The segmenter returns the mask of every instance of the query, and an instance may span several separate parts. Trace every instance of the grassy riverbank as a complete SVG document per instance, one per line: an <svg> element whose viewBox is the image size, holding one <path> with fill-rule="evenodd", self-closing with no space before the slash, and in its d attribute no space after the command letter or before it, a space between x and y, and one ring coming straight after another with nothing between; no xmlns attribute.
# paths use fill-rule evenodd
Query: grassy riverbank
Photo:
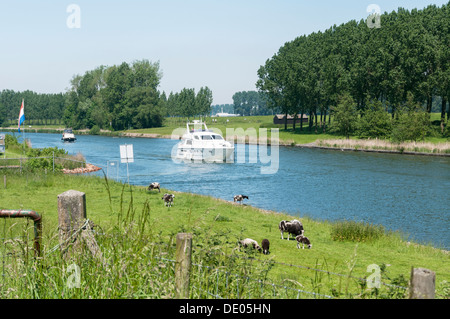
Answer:
<svg viewBox="0 0 450 319"><path fill-rule="evenodd" d="M370 140L342 139L332 139L328 140L318 140L315 144L315 146L322 147L355 150L362 150L383 151L404 153L431 154L450 155L450 142L439 142L435 143L431 142L415 142L393 143L386 140L382 140L374 139Z"/></svg>
<svg viewBox="0 0 450 319"><path fill-rule="evenodd" d="M281 240L278 226L279 220L295 218L283 213L265 211L246 205L240 205L210 197L184 193L175 193L174 207L165 207L158 192L149 192L145 187L129 186L97 177L26 173L20 174L2 171L7 185L0 185L0 209L27 209L36 211L43 217L43 256L41 262L47 266L39 269L30 261L14 259L11 266L6 266L8 275L0 285L0 297L8 298L173 298L173 257L176 234L180 232L193 233L193 270L191 284L191 297L196 298L308 298L361 298L376 297L391 298L407 296L407 290L395 287L406 287L412 267L424 267L436 272L437 298L449 297L448 253L435 248L405 242L398 233L386 233L381 226L332 223L301 216L305 231L313 245L312 249L297 249L294 240ZM57 231L57 196L70 189L86 192L87 217L97 225L97 238L105 259L105 265L86 257L65 263L59 258ZM270 255L246 254L236 250L238 240L248 237L259 241L266 237L271 242ZM375 263L382 268L382 281L396 286L382 286L380 290L367 289L364 279L371 275L366 268ZM67 266L74 262L81 267L81 289L67 289ZM0 219L1 238L8 238L12 225ZM170 191L163 188L162 193Z"/></svg>
<svg viewBox="0 0 450 319"><path fill-rule="evenodd" d="M278 135L279 145L298 146L306 145L310 147L324 147L342 149L342 148L360 150L372 150L377 151L382 150L401 153L406 152L410 152L432 154L450 154L450 143L448 139L439 137L429 137L421 142L394 143L387 140L364 140L353 137L349 140L341 136L322 132L322 128L317 128L314 126L310 131L307 122L300 131L300 125L297 125L295 130L290 126L285 130L283 124L273 124L273 116L252 116L248 117L216 118L217 122L212 122L211 117L205 120L208 126L217 130L225 136L229 136L228 132L235 136L235 141L242 141L238 139L242 134L252 136L254 131L256 138L260 138L260 129L266 129L267 133L268 143L270 143L271 129L275 128L279 130ZM123 133L132 136L138 136L153 135L153 137L169 137L173 134L179 134L181 128L185 128L185 119L173 118L166 119L164 127L158 128L124 131ZM432 114L431 120L437 119L438 114ZM248 137L246 142L252 138Z"/></svg>
<svg viewBox="0 0 450 319"><path fill-rule="evenodd" d="M245 142L251 140L253 136L260 139L260 129L267 129L267 142L270 143L271 131L272 127L278 129L278 139L280 145L295 146L324 147L340 149L367 150L379 151L380 150L400 153L409 152L420 154L433 154L450 155L450 142L448 138L438 137L427 137L424 141L418 142L394 143L387 140L366 140L353 137L349 140L339 135L327 133L323 133L321 128L312 127L310 131L307 123L305 123L301 131L299 123L294 131L291 124L286 131L283 124L273 124L273 116L249 116L243 117L215 118L213 123L213 118L208 117L204 119L208 126L221 133L226 137L234 136L235 141L240 142L244 141L241 137L247 135ZM166 118L162 127L145 129L137 129L113 132L105 130L94 133L109 136L124 136L158 138L178 138L184 133L186 125L186 118ZM59 133L65 128L54 126L35 126L26 129L32 132L44 132ZM430 122L435 122L439 120L441 114L435 113L431 113ZM77 134L91 134L90 130L81 130L74 132ZM3 129L16 132L15 128Z"/></svg>

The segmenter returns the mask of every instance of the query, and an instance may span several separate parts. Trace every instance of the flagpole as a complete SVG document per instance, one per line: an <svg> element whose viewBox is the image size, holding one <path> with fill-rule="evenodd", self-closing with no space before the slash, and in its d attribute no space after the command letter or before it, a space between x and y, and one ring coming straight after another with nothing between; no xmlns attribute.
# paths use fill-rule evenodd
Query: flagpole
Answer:
<svg viewBox="0 0 450 319"><path fill-rule="evenodd" d="M25 120L24 109L24 99L22 99L22 102L19 114L18 125L19 133L20 131L20 127L22 121L22 124ZM25 154L25 129L23 129L23 141L24 145L23 150Z"/></svg>

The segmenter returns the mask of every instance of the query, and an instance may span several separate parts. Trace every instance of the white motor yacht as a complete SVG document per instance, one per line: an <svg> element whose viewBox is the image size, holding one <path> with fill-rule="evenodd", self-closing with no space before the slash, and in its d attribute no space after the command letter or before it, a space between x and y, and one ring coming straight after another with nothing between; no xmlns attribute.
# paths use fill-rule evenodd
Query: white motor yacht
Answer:
<svg viewBox="0 0 450 319"><path fill-rule="evenodd" d="M177 147L177 153L176 157L179 159L194 161L217 162L234 162L234 145L227 141L219 134L207 128L206 123L196 120L191 123L187 122L187 128L186 132L182 137Z"/></svg>
<svg viewBox="0 0 450 319"><path fill-rule="evenodd" d="M65 142L73 142L77 139L76 138L74 134L72 129L70 128L68 128L63 131L63 132L61 140L63 140Z"/></svg>

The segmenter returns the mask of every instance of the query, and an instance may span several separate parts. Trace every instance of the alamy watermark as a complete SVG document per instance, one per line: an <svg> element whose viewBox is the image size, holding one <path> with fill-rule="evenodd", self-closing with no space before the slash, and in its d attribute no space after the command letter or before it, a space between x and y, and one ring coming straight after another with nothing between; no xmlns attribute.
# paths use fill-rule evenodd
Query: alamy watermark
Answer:
<svg viewBox="0 0 450 319"><path fill-rule="evenodd" d="M379 5L375 4L370 4L367 8L367 13L371 13L367 19L366 23L368 27L372 29L375 28L381 28L381 9Z"/></svg>
<svg viewBox="0 0 450 319"><path fill-rule="evenodd" d="M232 155L223 157L223 162L228 163L242 163L261 164L260 169L260 173L265 175L276 174L279 168L279 128L274 128L270 129L270 139L268 136L268 129L260 127L258 133L255 128L226 128L226 135L225 140L234 147ZM193 144L182 141L173 146L171 156L174 163L193 162L202 162L207 163L218 162L226 150L220 148L214 150L205 145L201 146L201 141L195 142L194 138ZM172 131L171 139L178 140L186 133L186 129L179 128ZM180 154L179 143L186 143L184 148L188 151L188 155ZM212 133L223 136L221 130L215 128Z"/></svg>
<svg viewBox="0 0 450 319"><path fill-rule="evenodd" d="M372 274L368 276L366 281L367 283L367 287L370 288L375 288L379 289L381 286L381 268L376 264L372 264L367 267L367 272L371 273Z"/></svg>
<svg viewBox="0 0 450 319"><path fill-rule="evenodd" d="M69 289L76 288L80 288L81 284L81 271L79 266L75 264L70 264L65 272L69 275L67 279L67 283L66 284Z"/></svg>
<svg viewBox="0 0 450 319"><path fill-rule="evenodd" d="M69 15L66 20L66 24L69 29L77 29L81 28L81 9L79 5L75 4L71 4L67 6L66 11Z"/></svg>

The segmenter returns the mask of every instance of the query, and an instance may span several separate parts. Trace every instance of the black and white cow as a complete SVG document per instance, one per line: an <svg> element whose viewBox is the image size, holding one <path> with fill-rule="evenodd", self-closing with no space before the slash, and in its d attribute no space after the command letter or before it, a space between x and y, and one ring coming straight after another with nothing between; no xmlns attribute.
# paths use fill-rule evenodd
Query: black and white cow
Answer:
<svg viewBox="0 0 450 319"><path fill-rule="evenodd" d="M268 239L263 239L261 244L262 248L262 249L263 254L267 254L266 255L270 253L269 251L270 243Z"/></svg>
<svg viewBox="0 0 450 319"><path fill-rule="evenodd" d="M243 203L241 202L245 199L249 199L249 197L245 195L235 195L234 198L234 202L238 202Z"/></svg>
<svg viewBox="0 0 450 319"><path fill-rule="evenodd" d="M310 241L306 236L302 235L298 235L297 237L296 235L297 246L298 250L300 248L300 244L302 244L302 249L304 249L304 246L307 245L308 249L311 249L312 245Z"/></svg>
<svg viewBox="0 0 450 319"><path fill-rule="evenodd" d="M148 191L156 189L160 190L158 191L161 192L160 188L160 184L158 182L155 182L151 183L148 187Z"/></svg>
<svg viewBox="0 0 450 319"><path fill-rule="evenodd" d="M248 238L245 239L240 241L239 243L242 247L246 248L248 247L252 247L254 249L258 250L260 253L261 251L262 250L258 243L255 240Z"/></svg>
<svg viewBox="0 0 450 319"><path fill-rule="evenodd" d="M164 201L166 206L171 207L173 203L173 200L175 196L172 194L167 194L166 192L162 198Z"/></svg>
<svg viewBox="0 0 450 319"><path fill-rule="evenodd" d="M288 234L288 241L290 238L290 234L293 234L294 236L303 235L304 231L304 230L303 226L301 222L297 220L288 221L282 220L279 224L279 229L281 233L281 239L284 239L283 234L283 233L287 232Z"/></svg>

